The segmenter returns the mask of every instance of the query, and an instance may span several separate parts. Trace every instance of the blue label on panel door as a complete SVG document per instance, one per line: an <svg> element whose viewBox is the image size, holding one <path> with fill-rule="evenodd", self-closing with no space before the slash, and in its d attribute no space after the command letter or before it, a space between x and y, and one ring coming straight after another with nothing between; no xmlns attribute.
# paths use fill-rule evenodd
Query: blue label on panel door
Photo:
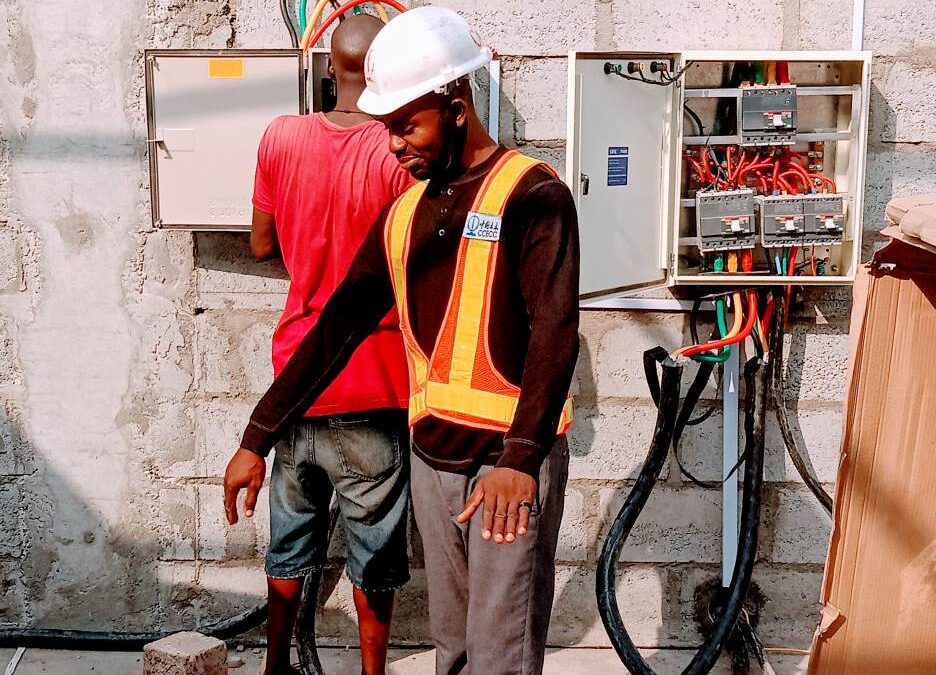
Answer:
<svg viewBox="0 0 936 675"><path fill-rule="evenodd" d="M608 169L607 186L620 186L628 184L628 159L629 151L628 147L613 146L608 148Z"/></svg>

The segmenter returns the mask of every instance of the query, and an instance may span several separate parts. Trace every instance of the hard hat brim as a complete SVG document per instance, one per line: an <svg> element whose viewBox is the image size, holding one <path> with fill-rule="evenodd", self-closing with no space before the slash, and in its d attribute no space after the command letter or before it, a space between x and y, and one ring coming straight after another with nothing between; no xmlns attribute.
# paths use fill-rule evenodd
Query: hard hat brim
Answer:
<svg viewBox="0 0 936 675"><path fill-rule="evenodd" d="M438 88L443 86L487 65L492 60L492 52L488 49L483 49L477 57L454 73L450 73L445 79L432 80L411 88L384 94L377 94L369 87L365 88L358 100L357 107L368 115L381 116L390 114Z"/></svg>

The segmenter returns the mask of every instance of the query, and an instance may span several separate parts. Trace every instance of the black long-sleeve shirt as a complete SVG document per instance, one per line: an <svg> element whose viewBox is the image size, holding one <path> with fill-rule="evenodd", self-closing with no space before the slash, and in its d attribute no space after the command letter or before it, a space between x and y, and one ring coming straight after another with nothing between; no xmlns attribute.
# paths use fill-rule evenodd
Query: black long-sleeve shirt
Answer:
<svg viewBox="0 0 936 675"><path fill-rule="evenodd" d="M490 320L491 357L500 374L522 389L513 423L506 434L468 427L427 415L413 427L413 451L437 470L466 473L481 463L510 467L535 476L554 439L578 354L578 294L579 260L577 220L570 190L546 168L537 167L525 175L506 204L501 231L501 251L496 263ZM388 208L374 224L356 256L348 274L325 307L319 319L254 410L242 441L242 447L265 456L288 426L297 420L349 360L354 350L395 304L385 248L384 227ZM506 149L500 147L489 159L449 183L430 182L415 212L407 268L410 322L416 339L426 356L432 355L451 293L459 245L467 215L483 179Z"/></svg>

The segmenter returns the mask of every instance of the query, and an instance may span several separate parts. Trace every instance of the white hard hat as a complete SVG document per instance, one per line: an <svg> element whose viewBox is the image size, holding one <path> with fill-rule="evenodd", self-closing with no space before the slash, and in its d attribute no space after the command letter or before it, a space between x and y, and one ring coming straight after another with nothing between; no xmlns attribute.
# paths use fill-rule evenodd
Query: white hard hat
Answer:
<svg viewBox="0 0 936 675"><path fill-rule="evenodd" d="M446 85L486 65L492 59L492 53L462 17L450 9L436 6L425 6L408 10L392 19L376 36L367 53L365 64L366 88L358 100L358 108L371 115L387 115L431 91L444 92Z"/></svg>

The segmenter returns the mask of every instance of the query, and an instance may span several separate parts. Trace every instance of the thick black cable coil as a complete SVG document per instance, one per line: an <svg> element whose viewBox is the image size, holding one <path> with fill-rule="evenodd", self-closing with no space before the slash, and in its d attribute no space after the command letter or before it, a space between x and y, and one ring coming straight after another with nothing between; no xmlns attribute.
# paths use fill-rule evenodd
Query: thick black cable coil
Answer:
<svg viewBox="0 0 936 675"><path fill-rule="evenodd" d="M617 604L615 585L615 565L620 551L647 501L663 467L678 417L687 418L691 410L678 413L681 367L661 357L661 349L646 352L644 361L654 358L663 362L662 385L654 391L656 383L648 380L648 384L659 402L656 426L648 455L636 482L613 523L599 559L596 588L598 607L604 626L621 661L632 675L657 675L640 654L623 624ZM730 585L726 590L724 607L711 633L681 675L701 675L710 672L734 629L749 587L756 557L763 479L764 449L764 432L767 400L766 369L755 359L745 365L745 451L744 491L739 549Z"/></svg>

